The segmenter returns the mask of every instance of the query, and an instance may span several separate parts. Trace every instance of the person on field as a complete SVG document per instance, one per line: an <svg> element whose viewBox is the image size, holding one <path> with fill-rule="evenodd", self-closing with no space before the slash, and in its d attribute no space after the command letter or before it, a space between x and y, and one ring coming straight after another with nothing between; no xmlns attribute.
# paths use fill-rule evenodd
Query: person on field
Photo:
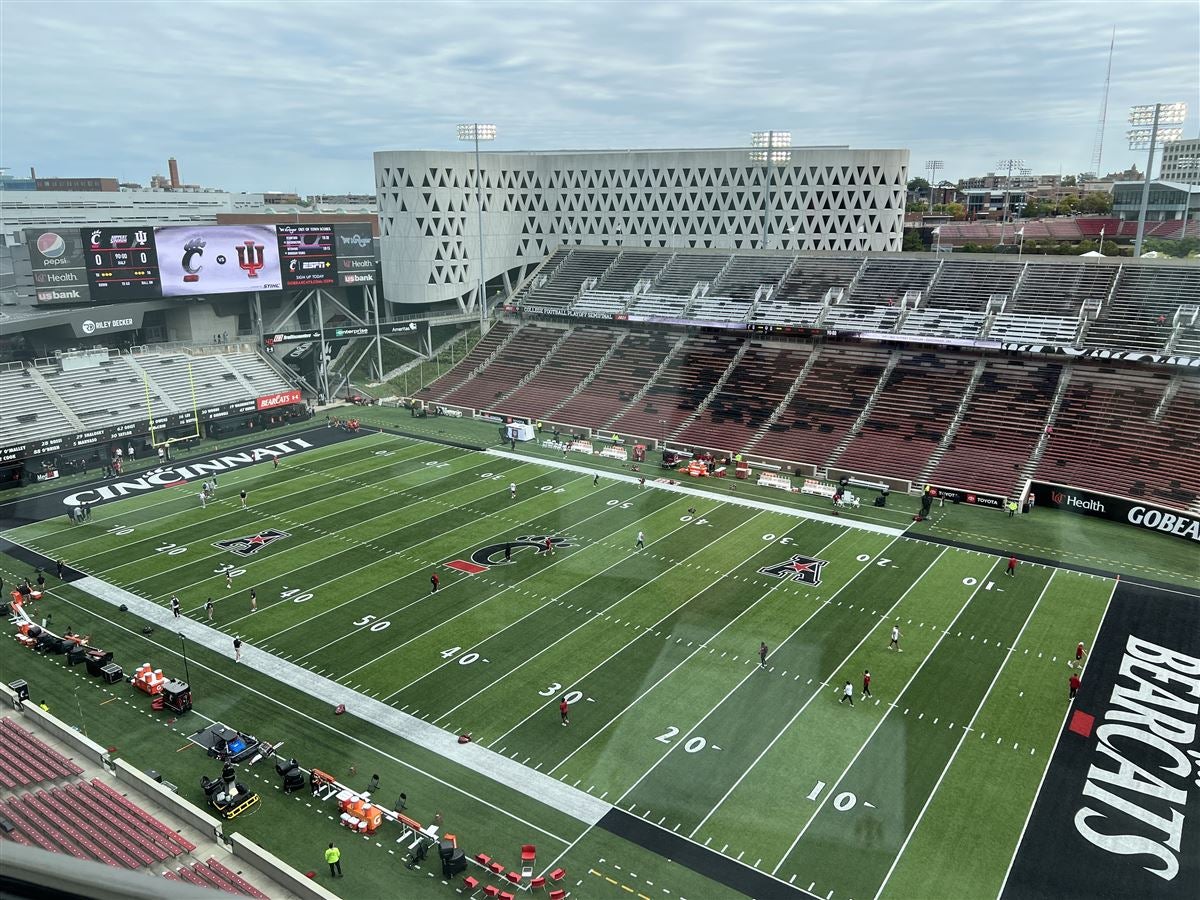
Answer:
<svg viewBox="0 0 1200 900"><path fill-rule="evenodd" d="M180 600L176 595L172 595L170 601L173 617L177 619L181 617L180 604Z"/></svg>
<svg viewBox="0 0 1200 900"><path fill-rule="evenodd" d="M1075 658L1075 664L1082 666L1082 662L1087 654L1084 643L1081 641L1077 644Z"/></svg>
<svg viewBox="0 0 1200 900"><path fill-rule="evenodd" d="M241 489L240 493L241 509L247 509L247 493L245 489Z"/></svg>
<svg viewBox="0 0 1200 900"><path fill-rule="evenodd" d="M842 695L839 700L839 704L849 701L851 707L853 707L853 687L851 681L846 681L842 691Z"/></svg>
<svg viewBox="0 0 1200 900"><path fill-rule="evenodd" d="M561 724L565 727L569 725L569 705L565 696L562 696L559 704Z"/></svg>
<svg viewBox="0 0 1200 900"><path fill-rule="evenodd" d="M765 642L761 642L759 650L760 664L760 668L766 668L766 661L768 654L768 648Z"/></svg>
<svg viewBox="0 0 1200 900"><path fill-rule="evenodd" d="M255 588L251 588L249 591L250 609L251 612L257 612L257 597Z"/></svg>
<svg viewBox="0 0 1200 900"><path fill-rule="evenodd" d="M1015 573L1018 563L1017 557L1015 555L1011 555L1007 564L1006 574L1010 577L1015 577Z"/></svg>
<svg viewBox="0 0 1200 900"><path fill-rule="evenodd" d="M1081 680L1077 672L1072 672L1069 678L1069 699L1074 699L1081 685Z"/></svg>
<svg viewBox="0 0 1200 900"><path fill-rule="evenodd" d="M889 650L894 649L899 652L901 650L899 643L902 636L901 630L899 629L898 625L894 625L891 630L890 641L888 648Z"/></svg>
<svg viewBox="0 0 1200 900"><path fill-rule="evenodd" d="M236 636L233 641L233 645L235 656L235 662L240 662L241 656L242 641Z"/></svg>
<svg viewBox="0 0 1200 900"><path fill-rule="evenodd" d="M325 860L329 866L331 877L342 877L342 872L340 863L341 853L340 849L335 846L334 842L330 842L325 852Z"/></svg>
<svg viewBox="0 0 1200 900"><path fill-rule="evenodd" d="M510 482L509 489L510 496L510 500L515 500L516 498L517 487L515 482Z"/></svg>
<svg viewBox="0 0 1200 900"><path fill-rule="evenodd" d="M864 670L862 678L862 695L864 699L872 696L870 689L871 677L869 670Z"/></svg>
<svg viewBox="0 0 1200 900"><path fill-rule="evenodd" d="M438 591L440 580L438 575L435 571L430 577L431 587L431 594L435 593Z"/></svg>
<svg viewBox="0 0 1200 900"><path fill-rule="evenodd" d="M213 621L215 604L212 598L208 597L205 605L205 609L208 621Z"/></svg>
<svg viewBox="0 0 1200 900"><path fill-rule="evenodd" d="M639 530L637 534L636 543L636 549L644 549L644 532Z"/></svg>
<svg viewBox="0 0 1200 900"><path fill-rule="evenodd" d="M555 553L552 542L551 537L547 536L544 540L544 545L543 552L548 555L554 555Z"/></svg>

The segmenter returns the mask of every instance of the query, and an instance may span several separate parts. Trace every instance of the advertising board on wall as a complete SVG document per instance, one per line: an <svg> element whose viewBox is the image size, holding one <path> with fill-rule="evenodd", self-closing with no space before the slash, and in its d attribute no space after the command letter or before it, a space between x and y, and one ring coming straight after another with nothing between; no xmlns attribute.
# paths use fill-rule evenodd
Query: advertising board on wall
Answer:
<svg viewBox="0 0 1200 900"><path fill-rule="evenodd" d="M1006 497L997 495L954 488L932 485L940 498L952 503L966 503L972 505L976 505L988 508L1003 509Z"/></svg>
<svg viewBox="0 0 1200 900"><path fill-rule="evenodd" d="M38 302L54 303L69 302L91 302L92 298L81 236L78 229L58 229L31 232L28 243L35 295Z"/></svg>
<svg viewBox="0 0 1200 900"><path fill-rule="evenodd" d="M1200 517L1147 502L1053 484L1035 482L1030 486L1038 506L1054 508L1089 516L1099 517L1140 528L1174 536L1200 545Z"/></svg>
<svg viewBox="0 0 1200 900"><path fill-rule="evenodd" d="M364 285L374 285L376 281L376 265L374 239L370 223L348 223L334 225L334 242L336 254L337 282L339 286Z"/></svg>

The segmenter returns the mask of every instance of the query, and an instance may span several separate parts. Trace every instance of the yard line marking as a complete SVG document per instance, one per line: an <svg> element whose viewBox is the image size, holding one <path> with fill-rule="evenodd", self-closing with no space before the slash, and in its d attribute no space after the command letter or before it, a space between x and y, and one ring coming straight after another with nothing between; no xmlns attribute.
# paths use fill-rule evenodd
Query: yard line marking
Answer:
<svg viewBox="0 0 1200 900"><path fill-rule="evenodd" d="M837 789L862 753L873 739L895 707L892 703L877 722L866 739L834 782L818 805L801 828L797 835L772 872L776 873L793 851L812 823L832 797L837 794ZM897 700L901 699L914 682L926 663L932 658L946 635L941 634L896 696ZM952 619L951 625L961 616L983 589L984 579L980 579L977 585ZM999 564L998 560L989 572L995 571ZM935 563L943 557L940 553Z"/></svg>
<svg viewBox="0 0 1200 900"><path fill-rule="evenodd" d="M438 721L448 716L464 705L477 697L517 671L572 635L589 624L596 621L602 610L584 621L574 628L567 632L551 643L544 646L536 653L528 657L516 666L495 679L483 688L482 688L441 715L436 721ZM629 551L626 556L618 560L611 565L593 574L583 581L575 585L565 593L569 593L577 589L581 588L593 579L603 574L613 567L623 564L636 555L636 551ZM673 567L664 570L643 584L636 587L621 597L613 601L605 610L610 609L614 607L660 577L672 571ZM684 522L666 533L651 543L656 543L664 539L684 528L690 523ZM490 637L478 643L481 644L501 633L514 625L518 624L521 620L519 619ZM707 549L707 545L702 545L686 558ZM429 673L436 672L450 662L446 662L436 668ZM636 520L633 524L639 523L650 516L645 516L640 519ZM410 686L421 679L417 679L404 687ZM538 613L544 606L532 611ZM664 510L669 508L669 506L661 508ZM655 512L662 511L657 509ZM707 514L711 514L710 510Z"/></svg>
<svg viewBox="0 0 1200 900"><path fill-rule="evenodd" d="M652 684L559 763L563 764L598 735L603 733L619 718L701 651L697 648ZM680 736L680 740L668 748L651 767L636 780L618 799L617 804L624 800L676 747L686 745L686 739L691 737L695 730L739 686L756 673L752 670L724 698L689 729L687 733ZM713 641L772 594L776 589L787 583L781 579L777 584L770 587L757 599L724 625L706 641ZM796 633L822 609L829 604L829 600L825 600L805 620L780 646ZM843 530L817 552L818 554L826 552L830 546L850 531ZM737 568L746 563L742 561ZM700 594L709 589L706 587Z"/></svg>
<svg viewBox="0 0 1200 900"><path fill-rule="evenodd" d="M353 694L331 682L324 682L252 647L244 649L247 663L257 672L296 689L323 702L346 702L352 711L347 713L421 746L568 815L590 826L612 807L578 791L532 776L529 770L481 748L470 750L479 745L453 745L453 756L448 754L445 733L367 698ZM565 845L573 843L459 786L302 711L288 706L286 702L193 659L191 664L327 730L426 777L450 791L469 798L498 813ZM124 602L139 616L158 626L164 634L186 630L188 638L226 656L225 639L195 619L173 624L167 609L137 598L101 580L90 576L72 583L72 587L114 606ZM109 623L122 631L141 637L137 632L57 594L62 600ZM148 636L146 640L176 658L179 651ZM547 791L541 798L538 791Z"/></svg>
<svg viewBox="0 0 1200 900"><path fill-rule="evenodd" d="M827 515L749 498L722 494L718 496L723 503L782 514L795 518L806 519L844 528L863 530L895 537L904 536L905 529ZM710 491L679 484L668 484L647 480L645 486L712 501L714 494ZM551 459L539 460L545 465L590 476L594 474L594 470L586 467ZM510 459L525 460L529 457L503 450L488 448L486 453ZM637 484L640 478L620 473L607 473L606 478L631 484Z"/></svg>
<svg viewBox="0 0 1200 900"><path fill-rule="evenodd" d="M345 674L350 675L398 651L422 637L487 603L500 597L507 591L506 587L448 618L443 618L426 630L394 646ZM515 584L521 584L544 573L549 569L572 558L566 556L537 570ZM304 656L324 650L336 643L370 628L370 625L364 625L357 630L345 634ZM399 609L380 617L386 619L418 603L429 599L432 595L427 593L418 600L403 606ZM579 521L575 524L582 524L619 508L606 506L598 512ZM560 507L560 511L572 505L591 499L592 495L585 495ZM445 537L444 533L428 539L432 540ZM446 589L454 588L454 584L449 584ZM565 484L573 484L576 479Z"/></svg>
<svg viewBox="0 0 1200 900"><path fill-rule="evenodd" d="M1003 880L996 897L1002 896L1013 866L1041 792L1058 742L1054 743L1047 755L1047 761L1039 781L1038 787L1018 837ZM1113 597L1120 582L1114 578L1110 594L1092 640L1088 645L1093 648L1109 611ZM1067 707L1058 731L1059 739L1062 737L1067 719L1075 708L1073 702ZM1082 673L1091 659L1090 654L1084 662ZM1035 752L1031 747L1030 754Z"/></svg>
<svg viewBox="0 0 1200 900"><path fill-rule="evenodd" d="M615 651L591 669L575 679L575 683L579 683L650 633L648 629L640 634L631 641ZM553 701L552 699L540 706L524 718L519 721L497 738L488 744L489 747L511 734L518 728L548 707ZM720 580L720 576L698 592L667 613L654 624L658 625L665 621ZM732 534L755 520L759 514L755 513L743 522L728 531L726 535ZM751 558L761 552L763 548L757 548L746 558ZM741 560L731 571L744 564L746 560ZM659 636L660 632L655 631L655 636ZM559 764L566 761L564 758Z"/></svg>
<svg viewBox="0 0 1200 900"><path fill-rule="evenodd" d="M964 731L920 811L878 889L875 895L875 900L880 897L896 868L930 804L938 791L968 733ZM1017 634L1014 644L1019 643L1021 637L1058 572L1063 570L1053 568L1051 574ZM1011 656L1005 654L992 681L980 702L968 725L972 727Z"/></svg>
<svg viewBox="0 0 1200 900"><path fill-rule="evenodd" d="M824 690L818 690L813 692L786 724L758 755L720 799L705 815L695 827L689 836L694 837L697 831L705 824L764 757L792 726L799 717L818 696L822 694ZM939 553L921 574L895 602L889 611L894 610L917 586L942 558L945 553ZM874 627L867 631L859 642L832 671L831 678L848 663L874 633ZM870 560L843 588L852 583L859 574L870 566ZM779 865L770 874L776 875ZM827 683L823 681L821 686L828 687Z"/></svg>

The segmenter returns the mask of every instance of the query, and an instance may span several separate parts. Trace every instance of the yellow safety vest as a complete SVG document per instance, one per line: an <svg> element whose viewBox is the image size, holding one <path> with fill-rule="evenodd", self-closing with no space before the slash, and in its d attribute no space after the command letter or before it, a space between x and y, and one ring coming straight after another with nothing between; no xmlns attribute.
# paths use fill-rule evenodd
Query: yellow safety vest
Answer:
<svg viewBox="0 0 1200 900"><path fill-rule="evenodd" d="M325 861L330 864L338 862L340 859L340 848L332 847L325 850Z"/></svg>

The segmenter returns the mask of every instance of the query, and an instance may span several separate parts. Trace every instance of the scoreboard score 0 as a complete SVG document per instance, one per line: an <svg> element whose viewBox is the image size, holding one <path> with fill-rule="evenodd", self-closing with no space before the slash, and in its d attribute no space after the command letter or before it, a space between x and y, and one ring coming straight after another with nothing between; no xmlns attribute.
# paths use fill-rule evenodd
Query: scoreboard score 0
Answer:
<svg viewBox="0 0 1200 900"><path fill-rule="evenodd" d="M84 229L83 247L87 273L93 300L102 302L131 299L156 299L162 296L159 268L152 229L144 228L129 228L109 227L105 228Z"/></svg>

